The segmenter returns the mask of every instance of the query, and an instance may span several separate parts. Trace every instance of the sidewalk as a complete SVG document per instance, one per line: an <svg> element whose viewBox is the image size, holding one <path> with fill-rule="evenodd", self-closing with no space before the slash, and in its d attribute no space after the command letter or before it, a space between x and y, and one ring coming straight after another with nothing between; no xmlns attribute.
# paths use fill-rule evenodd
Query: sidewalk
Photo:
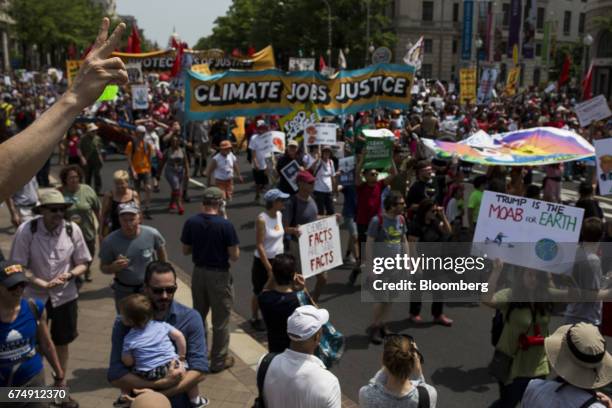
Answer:
<svg viewBox="0 0 612 408"><path fill-rule="evenodd" d="M110 287L111 277L100 272L97 257L92 267L93 282L85 284L80 292L79 303L79 319L78 323L79 337L70 346L70 356L67 377L72 397L84 408L110 408L120 392L108 384L106 377L111 345L110 341L115 315L115 310ZM236 313L232 313L231 327L230 350L236 361L234 367L217 374L207 374L205 380L199 384L200 394L211 400L210 408L251 408L257 393L255 370L260 357L267 352L266 348L244 330L250 331L248 322ZM13 234L15 230L11 224L8 208L0 208L0 247L5 255L9 257ZM174 299L191 308L190 276L175 265L178 275L178 290ZM347 408L358 407L355 403L343 395L342 407ZM47 364L46 371L47 383L52 384L51 371ZM259 335L259 339L265 342L265 336Z"/></svg>

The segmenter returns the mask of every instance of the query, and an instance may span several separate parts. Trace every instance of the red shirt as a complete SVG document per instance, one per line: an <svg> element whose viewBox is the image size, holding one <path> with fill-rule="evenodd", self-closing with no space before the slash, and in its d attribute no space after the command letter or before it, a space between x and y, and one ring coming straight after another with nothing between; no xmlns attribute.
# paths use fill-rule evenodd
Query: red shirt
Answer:
<svg viewBox="0 0 612 408"><path fill-rule="evenodd" d="M370 186L366 183L363 183L357 187L357 210L356 223L362 225L368 225L373 216L380 214L381 206L381 198L382 192L385 187L385 183L384 180L379 180L374 186Z"/></svg>

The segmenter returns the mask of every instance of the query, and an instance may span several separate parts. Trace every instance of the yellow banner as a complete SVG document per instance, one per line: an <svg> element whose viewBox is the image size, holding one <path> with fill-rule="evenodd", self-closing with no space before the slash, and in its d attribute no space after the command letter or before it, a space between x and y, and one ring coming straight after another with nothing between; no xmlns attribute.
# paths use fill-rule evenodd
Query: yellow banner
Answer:
<svg viewBox="0 0 612 408"><path fill-rule="evenodd" d="M198 64L196 65L192 65L190 69L194 72L197 72L198 74L207 75L212 75L212 73L208 65L206 64Z"/></svg>
<svg viewBox="0 0 612 408"><path fill-rule="evenodd" d="M82 61L78 60L66 60L66 75L68 86L71 86L73 80L76 76L81 65L82 65Z"/></svg>
<svg viewBox="0 0 612 408"><path fill-rule="evenodd" d="M243 144L244 139L246 134L246 130L245 126L246 122L246 117L238 117L234 119L235 127L231 131L234 136L236 140L236 143L240 150L246 150L247 146Z"/></svg>
<svg viewBox="0 0 612 408"><path fill-rule="evenodd" d="M369 110L376 108L408 109L410 100L415 67L407 65L380 64L353 71L342 71L332 78L325 77L314 71L296 72L286 72L278 70L252 71L242 71L232 70L206 77L189 70L185 84L185 110L190 120L202 120L241 116L253 116L261 114L275 114L284 115L292 111L295 106L310 102L322 117Z"/></svg>
<svg viewBox="0 0 612 408"><path fill-rule="evenodd" d="M476 93L477 87L476 78L477 74L475 68L465 68L460 70L460 103L476 103Z"/></svg>
<svg viewBox="0 0 612 408"><path fill-rule="evenodd" d="M516 94L520 77L520 67L515 67L510 69L508 73L505 91L506 95L511 96Z"/></svg>

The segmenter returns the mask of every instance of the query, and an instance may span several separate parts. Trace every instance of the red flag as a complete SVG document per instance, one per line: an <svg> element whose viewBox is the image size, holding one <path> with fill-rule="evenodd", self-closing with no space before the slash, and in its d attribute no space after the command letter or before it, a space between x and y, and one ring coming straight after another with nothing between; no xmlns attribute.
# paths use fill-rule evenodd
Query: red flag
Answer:
<svg viewBox="0 0 612 408"><path fill-rule="evenodd" d="M136 24L133 24L131 33L128 39L127 52L130 53L141 53L141 41Z"/></svg>
<svg viewBox="0 0 612 408"><path fill-rule="evenodd" d="M88 46L83 53L80 59L85 59L93 47L93 44L92 44Z"/></svg>
<svg viewBox="0 0 612 408"><path fill-rule="evenodd" d="M256 49L252 46L249 46L247 50L247 54L250 58L251 57L256 53Z"/></svg>
<svg viewBox="0 0 612 408"><path fill-rule="evenodd" d="M241 56L241 52L238 48L234 48L232 52L232 56L236 58L242 57Z"/></svg>
<svg viewBox="0 0 612 408"><path fill-rule="evenodd" d="M320 55L319 64L319 70L322 71L326 68L326 66L325 59L321 56Z"/></svg>
<svg viewBox="0 0 612 408"><path fill-rule="evenodd" d="M559 88L568 82L570 78L570 74L571 60L569 55L566 55L565 58L562 69L558 81L558 86Z"/></svg>
<svg viewBox="0 0 612 408"><path fill-rule="evenodd" d="M588 70L586 75L582 82L582 88L583 92L582 99L584 100L588 100L592 98L593 97L592 92L592 85L593 67L593 63L591 63Z"/></svg>
<svg viewBox="0 0 612 408"><path fill-rule="evenodd" d="M180 74L182 66L182 60L184 47L183 44L179 44L174 41L174 38L173 40L173 45L177 43L176 56L171 71L171 76L174 77L178 76Z"/></svg>
<svg viewBox="0 0 612 408"><path fill-rule="evenodd" d="M76 57L77 52L74 44L71 43L68 48L67 53L68 58L71 59L75 59Z"/></svg>

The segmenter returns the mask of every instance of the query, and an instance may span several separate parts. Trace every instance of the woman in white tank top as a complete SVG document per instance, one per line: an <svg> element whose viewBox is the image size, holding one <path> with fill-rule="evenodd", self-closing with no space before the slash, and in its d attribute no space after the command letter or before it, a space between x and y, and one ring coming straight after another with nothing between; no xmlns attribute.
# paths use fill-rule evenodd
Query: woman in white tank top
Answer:
<svg viewBox="0 0 612 408"><path fill-rule="evenodd" d="M283 239L285 232L282 221L282 210L284 207L284 201L291 196L277 189L270 189L264 196L266 210L258 215L256 221L256 248L253 259L252 272L253 295L252 300L252 313L251 324L256 330L261 331L265 330L263 322L258 315L259 311L257 297L263 290L267 283L273 281L271 262L275 256L284 253ZM286 231L289 233L296 233L296 231Z"/></svg>

